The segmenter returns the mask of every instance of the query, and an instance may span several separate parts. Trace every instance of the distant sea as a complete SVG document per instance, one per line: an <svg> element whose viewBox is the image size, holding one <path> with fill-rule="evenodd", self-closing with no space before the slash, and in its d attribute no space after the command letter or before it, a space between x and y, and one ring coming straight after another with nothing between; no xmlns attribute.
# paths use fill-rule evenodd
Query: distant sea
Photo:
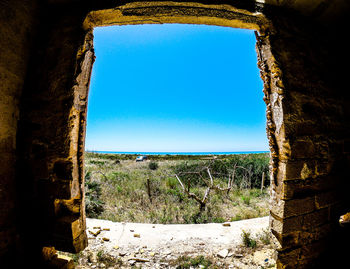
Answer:
<svg viewBox="0 0 350 269"><path fill-rule="evenodd" d="M124 154L143 155L223 155L242 154L252 154L263 153L267 153L270 151L251 151L231 152L129 152L109 151L91 151L87 150L87 152L101 153L106 154Z"/></svg>

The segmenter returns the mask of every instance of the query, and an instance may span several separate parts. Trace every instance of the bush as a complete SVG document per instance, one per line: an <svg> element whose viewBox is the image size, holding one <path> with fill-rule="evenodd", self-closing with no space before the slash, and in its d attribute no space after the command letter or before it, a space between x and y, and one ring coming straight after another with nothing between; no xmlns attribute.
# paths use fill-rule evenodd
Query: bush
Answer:
<svg viewBox="0 0 350 269"><path fill-rule="evenodd" d="M92 181L90 172L87 172L85 176L85 206L86 216L92 218L97 218L104 210L103 205L105 204L100 200L101 190L101 183L96 181Z"/></svg>
<svg viewBox="0 0 350 269"><path fill-rule="evenodd" d="M202 180L200 176L207 177L207 173L204 169L207 164L206 162L200 161L191 161L193 162L184 161L172 167L173 172L179 176L181 180L184 184L187 187L189 183L192 186L206 186L205 182Z"/></svg>
<svg viewBox="0 0 350 269"><path fill-rule="evenodd" d="M166 186L171 189L176 189L179 184L179 183L176 178L170 177L169 176L166 180Z"/></svg>
<svg viewBox="0 0 350 269"><path fill-rule="evenodd" d="M258 237L261 242L266 245L269 245L271 242L271 238L270 231L267 227L266 229L263 229L261 233L258 234Z"/></svg>
<svg viewBox="0 0 350 269"><path fill-rule="evenodd" d="M149 166L149 169L152 170L157 170L158 168L159 167L157 162L155 162L151 161L148 166Z"/></svg>
<svg viewBox="0 0 350 269"><path fill-rule="evenodd" d="M250 205L250 200L251 200L250 196L242 196L241 198L244 204L246 205Z"/></svg>
<svg viewBox="0 0 350 269"><path fill-rule="evenodd" d="M245 232L247 231L242 230L241 238L242 238L243 245L247 247L254 248L257 246L257 241L252 238L251 237L251 233L249 232Z"/></svg>
<svg viewBox="0 0 350 269"><path fill-rule="evenodd" d="M205 184L201 177L208 179L208 175L206 167L210 167L211 174L217 179L227 182L229 175L232 175L235 166L236 166L235 173L234 184L242 188L260 188L262 175L264 172L265 176L265 181L264 185L265 187L269 185L269 180L267 180L269 176L269 154L265 153L260 154L251 154L231 155L224 159L206 160L185 161L172 167L173 172L178 175L185 185L189 183L192 185L201 186L205 186Z"/></svg>
<svg viewBox="0 0 350 269"><path fill-rule="evenodd" d="M204 268L208 268L212 265L212 261L202 255L198 256L193 258L188 256L181 256L176 260L173 262L171 263L176 263L173 265L176 265L176 269L187 269L195 267L196 268L200 266L201 264L203 267Z"/></svg>

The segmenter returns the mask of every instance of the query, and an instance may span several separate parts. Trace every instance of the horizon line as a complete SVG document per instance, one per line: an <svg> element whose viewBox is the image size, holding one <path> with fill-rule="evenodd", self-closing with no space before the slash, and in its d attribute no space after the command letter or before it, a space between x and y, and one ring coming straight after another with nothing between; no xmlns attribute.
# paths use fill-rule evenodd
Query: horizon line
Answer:
<svg viewBox="0 0 350 269"><path fill-rule="evenodd" d="M254 152L261 153L270 152L270 150L256 150L236 151L121 151L101 150L87 150L86 148L85 152L89 152L94 153L92 152L105 153L151 153L149 154L156 153L209 153L213 154L218 153L224 154L222 153L239 153Z"/></svg>

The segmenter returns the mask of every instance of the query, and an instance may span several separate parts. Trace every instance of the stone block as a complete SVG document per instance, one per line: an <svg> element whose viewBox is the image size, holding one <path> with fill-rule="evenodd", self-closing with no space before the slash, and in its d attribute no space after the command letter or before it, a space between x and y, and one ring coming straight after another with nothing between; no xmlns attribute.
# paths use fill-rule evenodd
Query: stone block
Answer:
<svg viewBox="0 0 350 269"><path fill-rule="evenodd" d="M296 160L292 161L280 162L279 164L277 176L281 181L286 181L290 180L303 179L313 178L317 176L316 172L317 162L316 160Z"/></svg>
<svg viewBox="0 0 350 269"><path fill-rule="evenodd" d="M340 198L337 192L338 191L327 191L329 192L324 192L316 195L315 198L315 204L317 209L319 209L327 207L336 203L340 200Z"/></svg>
<svg viewBox="0 0 350 269"><path fill-rule="evenodd" d="M314 260L318 257L323 254L323 252L327 249L327 245L325 240L318 240L310 244L304 245L301 247L299 259L300 260L300 264L310 264L308 263L312 260Z"/></svg>
<svg viewBox="0 0 350 269"><path fill-rule="evenodd" d="M307 214L303 215L303 229L306 230L314 229L316 227L321 226L325 224L329 221L329 209L327 208L323 208Z"/></svg>
<svg viewBox="0 0 350 269"><path fill-rule="evenodd" d="M55 247L60 250L70 252L77 253L82 250L87 246L87 238L85 230L85 224L83 219L79 217L70 216L66 216L57 220L55 223L54 231L53 235L53 239Z"/></svg>
<svg viewBox="0 0 350 269"><path fill-rule="evenodd" d="M287 250L282 252L281 250L277 255L277 263L276 261L277 267L279 269L291 269L298 268L298 260L300 253L301 249L300 248L289 250Z"/></svg>
<svg viewBox="0 0 350 269"><path fill-rule="evenodd" d="M59 160L61 161L56 161L53 168L53 171L58 179L68 180L72 180L73 163L71 161L65 160Z"/></svg>
<svg viewBox="0 0 350 269"><path fill-rule="evenodd" d="M284 200L282 200L277 191L275 186L271 186L270 188L270 192L269 207L271 213L272 211L272 213L280 218L283 218L283 214Z"/></svg>
<svg viewBox="0 0 350 269"><path fill-rule="evenodd" d="M314 158L317 153L315 142L310 139L306 140L297 140L292 143L291 148L291 158L293 159L297 159Z"/></svg>
<svg viewBox="0 0 350 269"><path fill-rule="evenodd" d="M303 226L303 222L304 216L296 216L284 219L283 220L283 228L282 230L283 234L287 234L292 232L296 232L301 230Z"/></svg>
<svg viewBox="0 0 350 269"><path fill-rule="evenodd" d="M298 241L299 241L299 245L308 244L310 244L315 241L326 238L330 236L331 236L332 226L332 225L328 223L321 226L315 227L309 231L300 231Z"/></svg>
<svg viewBox="0 0 350 269"><path fill-rule="evenodd" d="M80 214L81 211L82 201L79 196L74 198L65 200L66 199L57 199L54 201L55 213L56 216L59 217L68 215L68 216L72 215L76 216ZM63 220L65 220L64 217Z"/></svg>
<svg viewBox="0 0 350 269"><path fill-rule="evenodd" d="M55 222L55 234L60 236L62 237L71 238L71 240L75 239L75 238L79 237L83 230L83 225L82 221L80 217L71 216L67 216L59 219Z"/></svg>
<svg viewBox="0 0 350 269"><path fill-rule="evenodd" d="M273 217L273 215L270 215L270 220L269 218L270 223L269 224L271 229L273 229L276 233L281 234L283 233L283 221L280 219L276 219L278 218Z"/></svg>
<svg viewBox="0 0 350 269"><path fill-rule="evenodd" d="M308 198L288 200L286 201L285 202L283 214L283 218L288 218L293 216L297 216L309 213L315 210L315 206L314 197L306 197Z"/></svg>
<svg viewBox="0 0 350 269"><path fill-rule="evenodd" d="M285 181L283 183L283 199L290 200L288 199L303 198L317 195L320 193L329 190L335 189L338 185L338 181L330 176L320 176L316 178L310 178L303 180L301 179Z"/></svg>

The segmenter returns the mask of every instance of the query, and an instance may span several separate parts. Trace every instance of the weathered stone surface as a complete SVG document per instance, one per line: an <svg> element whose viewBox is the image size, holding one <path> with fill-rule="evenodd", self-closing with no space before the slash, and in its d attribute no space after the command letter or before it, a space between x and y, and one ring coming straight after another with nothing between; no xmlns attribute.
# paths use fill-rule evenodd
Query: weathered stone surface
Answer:
<svg viewBox="0 0 350 269"><path fill-rule="evenodd" d="M335 30L345 29L342 20L349 10L347 1L338 1L325 4L318 1L268 1L272 7L259 1L224 1L217 4L204 3L127 1L122 5L112 1L51 0L47 1L0 1L0 143L0 151L2 158L0 169L0 230L2 241L0 245L0 257L21 256L30 245L30 256L37 257L46 244L55 245L78 252L86 246L84 199L84 172L83 168L86 108L91 70L94 59L92 28L97 26L145 23L193 23L245 28L258 30L257 39L258 63L264 83L264 99L266 104L267 132L271 154L271 227L281 244L278 263L278 268L305 268L321 257L319 253L330 250L334 247L325 243L335 234L341 233L335 225L341 215L348 212L349 198L347 191L350 187L347 171L350 163L350 102L346 89L348 73L344 67L347 63L347 36L337 34Z"/></svg>

